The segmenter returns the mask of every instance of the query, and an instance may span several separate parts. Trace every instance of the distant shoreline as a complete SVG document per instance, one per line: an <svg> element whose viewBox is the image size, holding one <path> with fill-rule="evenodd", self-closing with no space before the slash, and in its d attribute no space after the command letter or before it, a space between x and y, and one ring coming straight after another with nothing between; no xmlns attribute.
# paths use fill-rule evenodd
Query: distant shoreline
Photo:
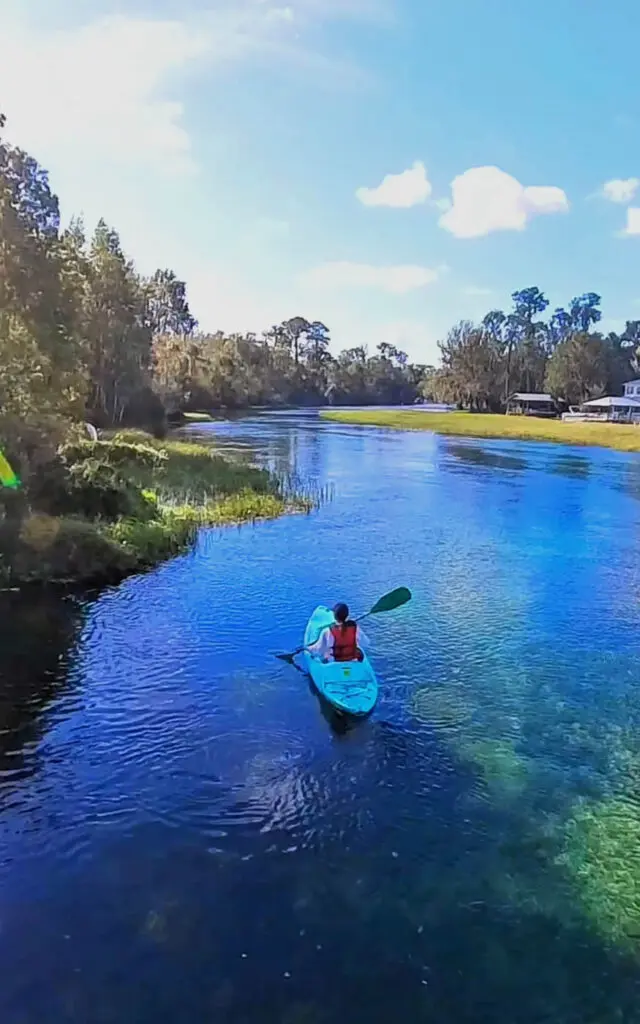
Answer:
<svg viewBox="0 0 640 1024"><path fill-rule="evenodd" d="M572 423L528 417L458 412L432 412L419 409L399 410L376 410L344 411L332 409L320 411L323 419L359 426L383 427L391 429L429 431L443 435L476 438L547 442L567 445L601 447L626 452L640 452L640 427L607 423Z"/></svg>

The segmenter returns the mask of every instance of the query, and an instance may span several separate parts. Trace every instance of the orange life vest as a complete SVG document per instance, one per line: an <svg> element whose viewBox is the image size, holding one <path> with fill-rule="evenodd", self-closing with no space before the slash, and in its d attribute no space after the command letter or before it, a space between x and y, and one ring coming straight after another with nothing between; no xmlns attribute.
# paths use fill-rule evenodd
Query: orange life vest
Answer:
<svg viewBox="0 0 640 1024"><path fill-rule="evenodd" d="M331 632L334 642L333 654L335 662L344 662L360 660L361 656L357 644L357 627L355 623L348 621L342 625L338 624L331 627Z"/></svg>

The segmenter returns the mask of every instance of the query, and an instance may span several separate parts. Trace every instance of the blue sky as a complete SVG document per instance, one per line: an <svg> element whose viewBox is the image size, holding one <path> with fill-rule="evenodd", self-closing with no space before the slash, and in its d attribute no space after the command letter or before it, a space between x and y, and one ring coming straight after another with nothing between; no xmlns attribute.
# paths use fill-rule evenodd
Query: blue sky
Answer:
<svg viewBox="0 0 640 1024"><path fill-rule="evenodd" d="M196 0L183 2L0 0L0 105L8 117L8 135L48 167L66 217L82 211L89 227L102 214L120 231L124 246L144 272L168 265L187 281L194 311L204 329L261 330L291 315L327 322L337 347L392 341L423 362L437 358L437 341L456 320L508 305L511 291L536 284L556 306L589 289L602 294L606 328L640 316L640 92L637 86L638 6L625 0L586 3L573 0L540 0L533 6L506 0Z"/></svg>

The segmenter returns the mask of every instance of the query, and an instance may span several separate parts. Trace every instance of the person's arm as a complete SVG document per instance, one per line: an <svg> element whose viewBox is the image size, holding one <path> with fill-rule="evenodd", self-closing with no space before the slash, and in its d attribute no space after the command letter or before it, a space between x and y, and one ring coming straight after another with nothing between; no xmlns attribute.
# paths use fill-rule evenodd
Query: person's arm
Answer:
<svg viewBox="0 0 640 1024"><path fill-rule="evenodd" d="M313 644L308 646L306 649L312 656L322 658L326 657L327 647L328 646L327 641L331 634L329 629L325 628L321 633L317 641Z"/></svg>
<svg viewBox="0 0 640 1024"><path fill-rule="evenodd" d="M358 646L362 648L370 643L367 636L358 624L356 630L356 641Z"/></svg>

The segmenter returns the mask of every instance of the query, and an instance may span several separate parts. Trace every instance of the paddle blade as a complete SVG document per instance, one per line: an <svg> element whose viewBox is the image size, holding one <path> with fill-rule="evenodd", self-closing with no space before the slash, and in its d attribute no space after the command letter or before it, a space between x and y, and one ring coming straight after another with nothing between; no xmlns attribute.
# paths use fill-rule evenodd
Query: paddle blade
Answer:
<svg viewBox="0 0 640 1024"><path fill-rule="evenodd" d="M11 489L16 489L20 486L20 482L2 451L0 451L0 484Z"/></svg>
<svg viewBox="0 0 640 1024"><path fill-rule="evenodd" d="M295 654L289 654L283 653L285 654L276 654L275 657L285 662L294 665L294 660Z"/></svg>
<svg viewBox="0 0 640 1024"><path fill-rule="evenodd" d="M402 606L410 601L412 597L411 591L403 586L383 596L370 611L371 615L394 610Z"/></svg>

